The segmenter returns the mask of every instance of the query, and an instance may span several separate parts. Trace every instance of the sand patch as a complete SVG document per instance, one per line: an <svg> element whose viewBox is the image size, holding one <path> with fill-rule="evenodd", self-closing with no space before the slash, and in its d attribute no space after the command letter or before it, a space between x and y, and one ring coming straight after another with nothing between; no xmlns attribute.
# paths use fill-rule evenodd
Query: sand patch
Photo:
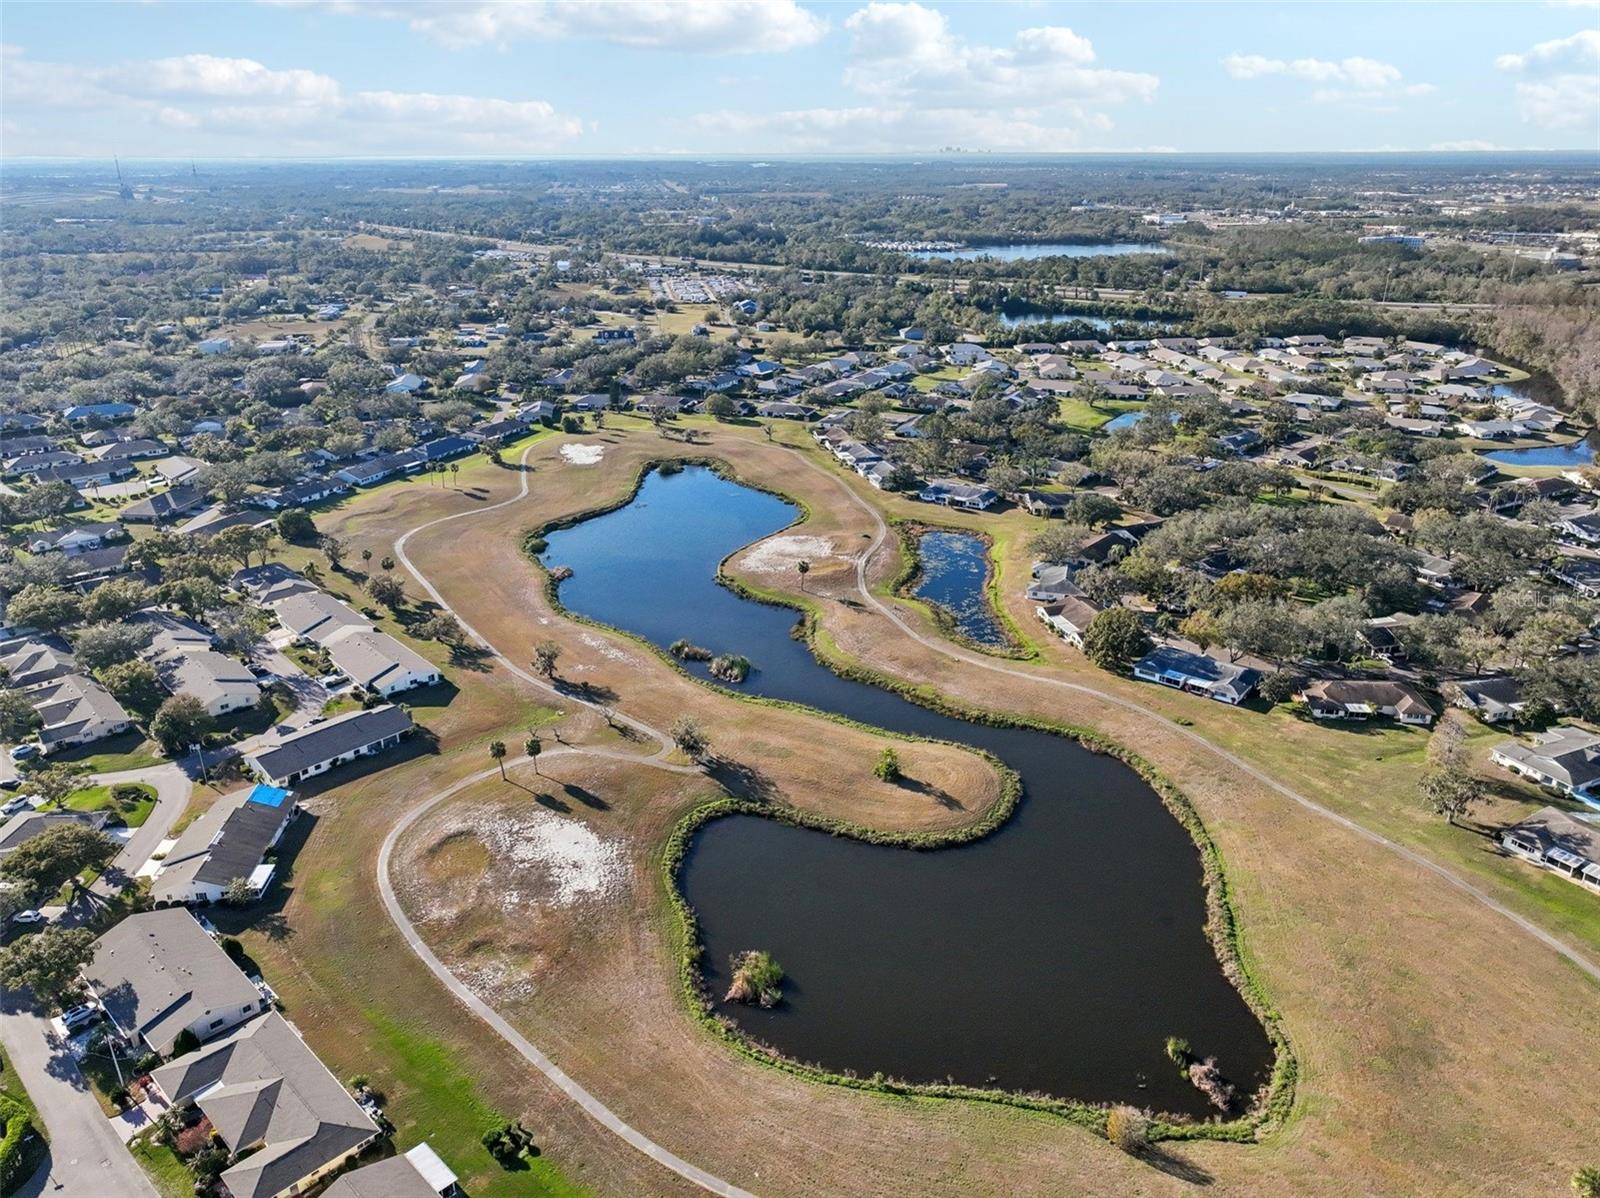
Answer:
<svg viewBox="0 0 1600 1198"><path fill-rule="evenodd" d="M832 540L821 536L791 535L771 538L757 545L743 555L740 564L750 571L760 573L786 572L793 571L802 559L814 564L837 557Z"/></svg>
<svg viewBox="0 0 1600 1198"><path fill-rule="evenodd" d="M496 806L474 805L455 810L433 830L420 875L407 880L423 921L451 919L480 903L491 903L507 911L530 908L558 909L603 902L621 891L628 882L628 866L621 842L603 838L585 823L538 806L511 810ZM461 861L475 856L462 841L476 841L486 852L486 867L476 879L462 875Z"/></svg>
<svg viewBox="0 0 1600 1198"><path fill-rule="evenodd" d="M570 464L578 466L588 466L598 464L603 458L605 446L600 444L583 444L569 443L562 446L560 450L561 457Z"/></svg>

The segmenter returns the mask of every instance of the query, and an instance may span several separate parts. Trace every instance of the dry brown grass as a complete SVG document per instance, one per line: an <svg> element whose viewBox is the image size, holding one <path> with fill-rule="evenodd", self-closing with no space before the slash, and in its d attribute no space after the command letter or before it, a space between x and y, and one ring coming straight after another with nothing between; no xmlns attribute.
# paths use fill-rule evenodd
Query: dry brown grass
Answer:
<svg viewBox="0 0 1600 1198"><path fill-rule="evenodd" d="M1241 909L1245 952L1282 1012L1301 1061L1300 1102L1291 1124L1262 1146L1192 1145L1157 1168L1050 1118L976 1104L890 1099L806 1083L748 1061L710 1038L685 1014L667 946L663 894L651 865L663 834L704 785L647 767L561 758L545 771L604 800L605 808L569 803L570 815L628 846L627 884L607 903L552 908L531 919L479 909L425 928L441 954L504 989L507 1017L627 1120L691 1161L763 1194L1171 1194L1209 1177L1227 1194L1562 1193L1571 1170L1594 1151L1583 1095L1600 1073L1600 1009L1592 982L1429 873L1297 807L1147 718L1072 693L962 666L915 644L869 612L825 600L824 627L844 653L968 701L1092 726L1135 747L1183 785L1221 846ZM459 521L413 537L409 552L469 620L521 661L547 636L564 643L563 667L618 691L617 707L660 726L691 709L711 728L720 751L761 767L788 798L880 826L929 827L970 816L993 785L988 770L960 751L919 747L902 752L912 770L948 771L948 785L973 797L965 814L870 786L875 737L806 716L743 704L687 681L629 640L575 627L552 614L518 545L523 529L623 493L643 460L684 449L636 426L604 432L606 459L587 469L562 464L552 440L534 448L528 501L480 521ZM351 1040L338 1021L399 1008L450 1039L464 1070L549 1133L553 1158L602 1193L675 1193L682 1184L600 1132L463 1018L397 942L372 897L371 858L389 820L415 800L488 763L479 747L499 703L528 701L502 670L464 677L461 697L438 721L443 753L338 788L298 862L282 939L258 945L275 986L303 1000L296 1016L342 1070ZM746 476L807 499L813 511L804 533L861 545L869 525L828 478L748 429L715 429L709 451L727 455ZM354 501L325 523L379 544L432 515L484 505L515 493L515 474L475 464L462 469L462 493L399 486ZM440 807L402 843L415 903L433 886L465 885L478 857L440 846L439 829L460 804L537 804L494 778ZM843 595L844 566L814 568L806 589ZM560 725L571 742L603 733L593 717L566 715ZM1344 778L1292 780L1320 797ZM503 988L523 970L536 982L530 994ZM1068 676L1072 667L1052 658L1033 668Z"/></svg>

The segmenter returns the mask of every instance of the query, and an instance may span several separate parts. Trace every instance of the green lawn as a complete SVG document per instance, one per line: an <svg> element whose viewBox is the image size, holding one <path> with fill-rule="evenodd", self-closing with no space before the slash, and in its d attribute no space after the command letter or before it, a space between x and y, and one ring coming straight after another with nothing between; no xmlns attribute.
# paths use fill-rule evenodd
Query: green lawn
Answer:
<svg viewBox="0 0 1600 1198"><path fill-rule="evenodd" d="M464 1178L473 1180L469 1191L477 1198L519 1195L547 1195L553 1198L570 1198L586 1193L541 1156L525 1162L527 1168L503 1169L480 1144L481 1135L502 1115L484 1103L472 1078L460 1070L447 1046L389 1018L375 1007L365 1010L386 1065L407 1079L407 1091L387 1105L385 1113L395 1126L397 1148L428 1139L453 1146L450 1164Z"/></svg>
<svg viewBox="0 0 1600 1198"><path fill-rule="evenodd" d="M155 804L157 796L154 788L144 784L130 784L137 786L143 796L133 803L118 803L113 800L110 785L96 785L84 788L68 796L62 805L71 810L85 812L99 811L108 809L120 816L128 827L139 827L146 821Z"/></svg>
<svg viewBox="0 0 1600 1198"><path fill-rule="evenodd" d="M156 1142L148 1136L130 1142L129 1150L145 1171L151 1182L162 1198L193 1198L195 1178L171 1148Z"/></svg>
<svg viewBox="0 0 1600 1198"><path fill-rule="evenodd" d="M165 760L160 754L158 746L136 729L122 734L85 745L63 750L52 755L52 762L83 766L93 773L116 772L147 768L163 764Z"/></svg>
<svg viewBox="0 0 1600 1198"><path fill-rule="evenodd" d="M11 1167L0 1180L0 1192L8 1195L16 1191L22 1183L32 1177L45 1153L47 1130L21 1080L11 1067L9 1060L0 1053L0 1094L20 1106L29 1118L34 1134L31 1140L21 1149Z"/></svg>
<svg viewBox="0 0 1600 1198"><path fill-rule="evenodd" d="M1085 402L1071 397L1063 397L1060 402L1059 419L1073 431L1084 433L1094 432L1119 414L1142 407L1141 403L1133 401L1104 400L1092 408Z"/></svg>

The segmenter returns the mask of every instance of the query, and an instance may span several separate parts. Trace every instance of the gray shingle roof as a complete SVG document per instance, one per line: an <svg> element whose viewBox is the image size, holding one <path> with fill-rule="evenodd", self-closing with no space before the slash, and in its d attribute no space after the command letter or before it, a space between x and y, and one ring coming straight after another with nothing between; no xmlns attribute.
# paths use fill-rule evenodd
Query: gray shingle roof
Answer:
<svg viewBox="0 0 1600 1198"><path fill-rule="evenodd" d="M269 778L288 778L304 770L358 750L384 739L405 733L413 727L410 715L399 706L385 705L371 709L352 712L287 737L274 746L258 750L246 756Z"/></svg>
<svg viewBox="0 0 1600 1198"><path fill-rule="evenodd" d="M262 1001L260 993L186 909L172 908L131 915L100 937L92 960L82 973L118 1027L141 1036L157 1050L165 1050L181 1031L211 1012L226 1012L235 1019L242 1007Z"/></svg>
<svg viewBox="0 0 1600 1198"><path fill-rule="evenodd" d="M194 1100L226 1143L236 1152L255 1145L262 1146L221 1174L224 1183L235 1198L265 1198L282 1192L375 1137L379 1129L285 1020L275 1012L239 1028L211 1044L154 1071L154 1079L172 1102Z"/></svg>

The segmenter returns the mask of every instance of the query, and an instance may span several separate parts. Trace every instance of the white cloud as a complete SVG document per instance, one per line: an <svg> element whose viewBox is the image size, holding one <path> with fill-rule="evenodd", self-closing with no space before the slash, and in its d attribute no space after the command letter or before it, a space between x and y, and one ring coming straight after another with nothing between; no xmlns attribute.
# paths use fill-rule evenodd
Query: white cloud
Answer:
<svg viewBox="0 0 1600 1198"><path fill-rule="evenodd" d="M864 95L892 97L950 107L1049 107L1059 99L1091 99L1104 105L1154 97L1160 82L1153 74L1097 68L1092 43L1065 26L1032 28L1017 32L1010 48L964 42L951 32L943 12L913 3L874 2L852 14L844 23L852 38L844 83Z"/></svg>
<svg viewBox="0 0 1600 1198"><path fill-rule="evenodd" d="M1028 28L1017 33L1008 45L990 45L961 39L950 28L943 13L915 2L873 2L851 14L842 24L851 38L842 83L857 103L764 113L727 109L695 117L699 129L719 135L724 148L800 152L902 152L956 146L977 149L1042 151L1068 149L1081 145L1086 134L1101 135L1113 126L1107 108L1153 98L1160 84L1155 75L1100 67L1091 41L1063 25Z"/></svg>
<svg viewBox="0 0 1600 1198"><path fill-rule="evenodd" d="M1434 143L1428 146L1429 151L1442 152L1486 152L1502 150L1506 148L1490 141L1478 139L1462 139Z"/></svg>
<svg viewBox="0 0 1600 1198"><path fill-rule="evenodd" d="M1335 61L1307 57L1289 60L1253 54L1231 54L1222 61L1230 77L1241 80L1252 80L1274 76L1294 79L1320 85L1311 94L1312 100L1322 103L1356 103L1368 105L1393 101L1401 97L1425 95L1434 90L1433 85L1425 83L1405 83L1402 71L1394 64L1356 55Z"/></svg>
<svg viewBox="0 0 1600 1198"><path fill-rule="evenodd" d="M719 54L783 52L815 43L827 32L827 21L792 0L421 0L397 4L384 0L262 0L272 5L405 20L414 31L453 49L487 44L506 45L516 41L596 40L627 46Z"/></svg>
<svg viewBox="0 0 1600 1198"><path fill-rule="evenodd" d="M1542 70L1560 73L1600 70L1600 30L1582 30L1566 38L1549 40L1537 44L1527 52L1500 55L1496 60L1496 66L1507 71Z"/></svg>
<svg viewBox="0 0 1600 1198"><path fill-rule="evenodd" d="M541 153L557 148L581 135L582 121L559 112L547 101L384 91L345 91L333 77L303 69L274 69L254 60L195 55L93 67L35 61L20 52L8 52L2 86L8 121L7 150L15 155L138 153L156 156L237 152L242 133L263 157L291 154L357 155L374 153L416 155ZM94 113L93 124L83 121L84 112Z"/></svg>
<svg viewBox="0 0 1600 1198"><path fill-rule="evenodd" d="M1515 83L1515 93L1519 116L1526 122L1553 129L1593 127L1600 131L1600 30L1589 29L1564 38L1540 42L1526 52L1503 54L1496 59L1497 68L1525 76Z"/></svg>

